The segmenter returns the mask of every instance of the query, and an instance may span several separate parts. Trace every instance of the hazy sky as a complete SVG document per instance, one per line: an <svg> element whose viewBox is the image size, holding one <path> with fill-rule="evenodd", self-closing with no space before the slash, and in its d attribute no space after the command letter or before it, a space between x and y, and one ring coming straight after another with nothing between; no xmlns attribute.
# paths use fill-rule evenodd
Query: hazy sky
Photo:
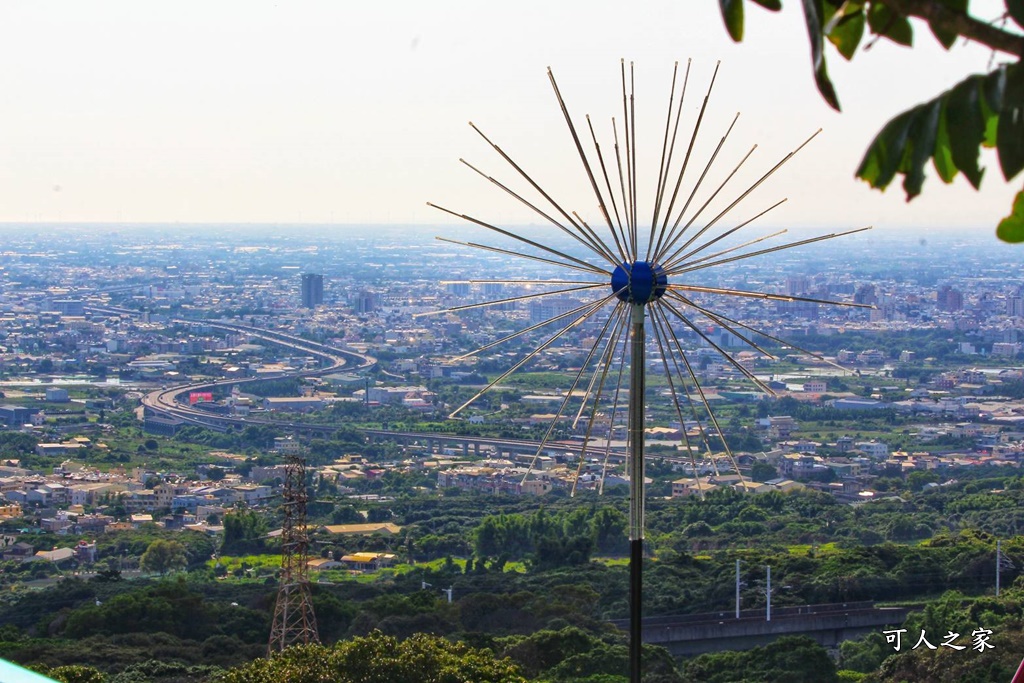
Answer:
<svg viewBox="0 0 1024 683"><path fill-rule="evenodd" d="M907 206L898 186L881 195L852 177L871 136L892 116L972 73L986 71L991 54L980 48L958 45L948 54L939 49L927 28L919 25L913 51L880 42L848 64L830 50L830 69L845 112L834 114L815 91L799 3L790 1L780 15L748 5L747 41L734 46L725 33L715 0L682 0L628 3L599 0L519 0L514 3L462 1L363 3L330 1L234 2L52 2L0 3L0 221L450 223L449 217L425 206L427 200L504 224L538 222L538 218L458 162L461 157L511 185L516 175L466 124L470 119L566 205L597 222L594 200L544 70L551 65L578 126L591 113L604 150L611 151L611 116L621 117L619 58L636 62L641 192L652 192L660 147L673 60L694 59L684 118L686 136L717 59L723 60L698 153L713 147L737 109L743 113L710 178L723 178L754 141L761 146L723 195L732 195L821 126L825 131L735 215L746 218L784 196L790 198L769 223L889 229L905 226L974 227L989 235L1021 183L1007 186L992 155L981 194L959 179L951 188L930 176L923 195ZM997 17L1002 2L974 2L976 15Z"/></svg>

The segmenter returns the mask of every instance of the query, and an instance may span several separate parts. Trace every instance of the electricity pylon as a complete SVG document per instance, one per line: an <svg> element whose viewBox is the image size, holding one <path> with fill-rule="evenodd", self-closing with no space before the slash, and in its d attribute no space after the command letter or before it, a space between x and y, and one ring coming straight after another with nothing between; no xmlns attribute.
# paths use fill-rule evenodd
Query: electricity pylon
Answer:
<svg viewBox="0 0 1024 683"><path fill-rule="evenodd" d="M308 579L308 548L309 544L306 512L308 497L306 489L304 459L294 455L287 458L282 505L284 516L282 532L282 564L279 587L268 645L268 656L281 651L290 645L317 643L319 639Z"/></svg>

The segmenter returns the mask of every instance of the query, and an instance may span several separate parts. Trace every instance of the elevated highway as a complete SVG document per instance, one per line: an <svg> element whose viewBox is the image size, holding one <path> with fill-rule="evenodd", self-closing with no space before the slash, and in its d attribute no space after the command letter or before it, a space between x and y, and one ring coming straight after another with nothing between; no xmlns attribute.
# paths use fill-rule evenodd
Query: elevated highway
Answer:
<svg viewBox="0 0 1024 683"><path fill-rule="evenodd" d="M210 391L218 387L240 385L276 378L320 376L343 369L351 371L367 370L376 364L376 359L370 356L321 344L284 332L224 322L175 320L183 324L199 323L223 331L244 334L288 348L295 352L314 356L321 363L319 368L256 378L222 379L207 382L184 384L153 391L143 397L142 402L147 414L179 420L185 423L219 431L243 428L250 425L267 425L290 433L327 437L338 431L343 425L306 422L285 422L263 418L220 415L192 407L184 397L193 392ZM362 433L370 440L383 440L424 446L429 452L440 453L445 450L457 450L467 456L471 454L480 455L485 448L501 454L535 454L541 445L533 440L467 436L444 432L399 432L388 430L362 429ZM576 441L551 441L544 445L543 452L561 452L579 454L583 445ZM138 314L128 309L89 305L90 309L103 313ZM620 462L626 457L623 449L613 449L609 454L609 461ZM605 449L592 443L587 450L596 457L604 455Z"/></svg>
<svg viewBox="0 0 1024 683"><path fill-rule="evenodd" d="M651 617L643 619L643 642L664 646L676 657L688 657L710 652L749 649L768 644L781 636L805 634L826 648L837 648L843 641L856 638L901 624L912 609L908 607L876 607L872 602L858 602L774 608L769 622L764 610L742 610L738 620L732 612L713 613L679 616ZM629 623L624 620L613 621L618 628L626 629Z"/></svg>
<svg viewBox="0 0 1024 683"><path fill-rule="evenodd" d="M181 385L154 391L144 396L142 403L149 413L165 417L179 419L187 423L223 431L229 428L260 422L281 426L278 422L212 414L189 406L181 397L187 393L209 391L224 385L242 385L272 379L288 377L312 377L325 375L343 369L356 371L369 369L376 364L376 359L370 356L325 345L283 332L227 323L202 321L205 326L229 332L242 333L289 349L297 353L311 355L320 362L318 368L251 378L225 379ZM187 323L196 322L182 320L177 322Z"/></svg>

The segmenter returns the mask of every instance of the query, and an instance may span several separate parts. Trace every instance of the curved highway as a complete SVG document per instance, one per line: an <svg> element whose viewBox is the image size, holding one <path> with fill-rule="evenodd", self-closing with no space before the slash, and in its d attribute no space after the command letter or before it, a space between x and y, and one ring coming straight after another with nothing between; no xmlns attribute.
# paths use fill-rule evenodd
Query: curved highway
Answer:
<svg viewBox="0 0 1024 683"><path fill-rule="evenodd" d="M343 425L318 423L284 422L264 418L240 417L216 414L194 408L180 397L188 393L206 391L225 385L239 385L276 378L321 376L343 368L353 371L370 369L378 362L370 356L318 343L287 333L231 323L177 319L175 323L190 324L199 323L220 330L244 334L318 358L322 367L311 370L282 373L269 377L234 379L220 379L207 382L184 384L153 391L143 397L142 403L152 414L219 431L251 425L266 425L298 432L330 434L340 429ZM504 450L529 450L538 448L539 442L530 440L467 436L441 432L396 432L389 430L360 429L368 438L388 438L443 442L448 440ZM546 449L579 452L582 445L578 442L552 441L546 445ZM88 305L89 309L105 313L137 315L137 311L115 307ZM618 449L612 451L612 459L624 458L624 453ZM587 450L595 453L604 449L591 444Z"/></svg>
<svg viewBox="0 0 1024 683"><path fill-rule="evenodd" d="M230 426L258 423L281 425L276 421L218 415L193 408L180 398L186 393L208 391L222 385L237 385L287 377L313 377L331 373L343 368L354 371L369 369L377 363L376 359L370 356L322 344L288 333L232 323L201 320L175 319L171 322L182 324L198 324L224 331L244 334L317 358L320 364L317 369L282 373L270 376L236 379L220 379L207 382L183 384L150 392L143 397L142 403L151 413L164 417L179 419L188 423L216 429L223 429ZM123 315L138 315L138 311L120 307L89 304L86 308L100 313Z"/></svg>
<svg viewBox="0 0 1024 683"><path fill-rule="evenodd" d="M355 371L368 369L376 365L376 359L370 356L327 346L287 333L227 323L204 323L207 326L225 331L243 333L298 352L314 356L319 360L321 367L311 370L304 370L254 378L215 380L211 382L185 384L151 392L143 398L143 405L156 414L177 418L192 423L207 426L255 423L280 424L273 421L217 415L190 407L180 398L183 394L208 390L227 384L238 385L272 379L288 377L311 377L325 375L343 368Z"/></svg>

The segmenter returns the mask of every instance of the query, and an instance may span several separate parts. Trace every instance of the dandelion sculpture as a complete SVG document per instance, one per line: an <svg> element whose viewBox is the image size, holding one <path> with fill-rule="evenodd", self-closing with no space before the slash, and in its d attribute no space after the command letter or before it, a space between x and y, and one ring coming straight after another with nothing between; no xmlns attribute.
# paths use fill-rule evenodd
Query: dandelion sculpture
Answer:
<svg viewBox="0 0 1024 683"><path fill-rule="evenodd" d="M772 394L771 389L711 339L698 323L713 323L764 355L775 358L754 339L768 339L834 365L818 355L716 311L714 301L724 297L869 307L859 304L695 284L691 278L695 273L738 261L865 230L852 230L760 248L756 244L783 234L784 230L734 243L726 241L784 202L785 198L728 227L718 227L737 206L808 143L817 132L745 187L712 218L703 215L751 156L756 145L748 151L715 189L702 187L739 117L734 116L688 192L681 192L718 70L716 66L681 160L675 151L691 64L687 63L677 104L676 92L679 64L674 66L656 185L650 195L650 225L641 223L641 194L638 188L634 67L621 62L622 121L612 118L614 160L604 156L589 115L586 120L592 150L588 151L562 97L551 69L547 73L597 203L603 228L595 229L576 212L567 211L504 151L473 124L473 128L540 198L532 201L465 161L461 162L519 201L574 241L578 256L472 217L433 204L429 205L530 248L525 251L437 237L442 241L584 274L585 279L547 280L469 280L481 284L495 283L553 287L544 291L422 314L449 313L546 297L594 293L594 300L507 335L451 361L460 361L532 332L560 326L526 355L451 413L452 419L494 387L588 320L601 328L537 450L523 483L531 476L536 460L553 436L555 423L564 416L575 396L583 395L572 426L584 425L584 437L573 492L592 442L593 428L601 408L610 413L604 453L606 465L621 394L627 393L627 467L630 495L629 528L630 552L630 681L640 681L642 571L644 530L644 460L646 355L648 330L654 340L682 436L682 443L700 480L683 413L695 420L703 452L713 457L712 442L718 444L738 474L733 456L674 326L689 330L762 391ZM582 392L577 391L589 372L590 378Z"/></svg>

